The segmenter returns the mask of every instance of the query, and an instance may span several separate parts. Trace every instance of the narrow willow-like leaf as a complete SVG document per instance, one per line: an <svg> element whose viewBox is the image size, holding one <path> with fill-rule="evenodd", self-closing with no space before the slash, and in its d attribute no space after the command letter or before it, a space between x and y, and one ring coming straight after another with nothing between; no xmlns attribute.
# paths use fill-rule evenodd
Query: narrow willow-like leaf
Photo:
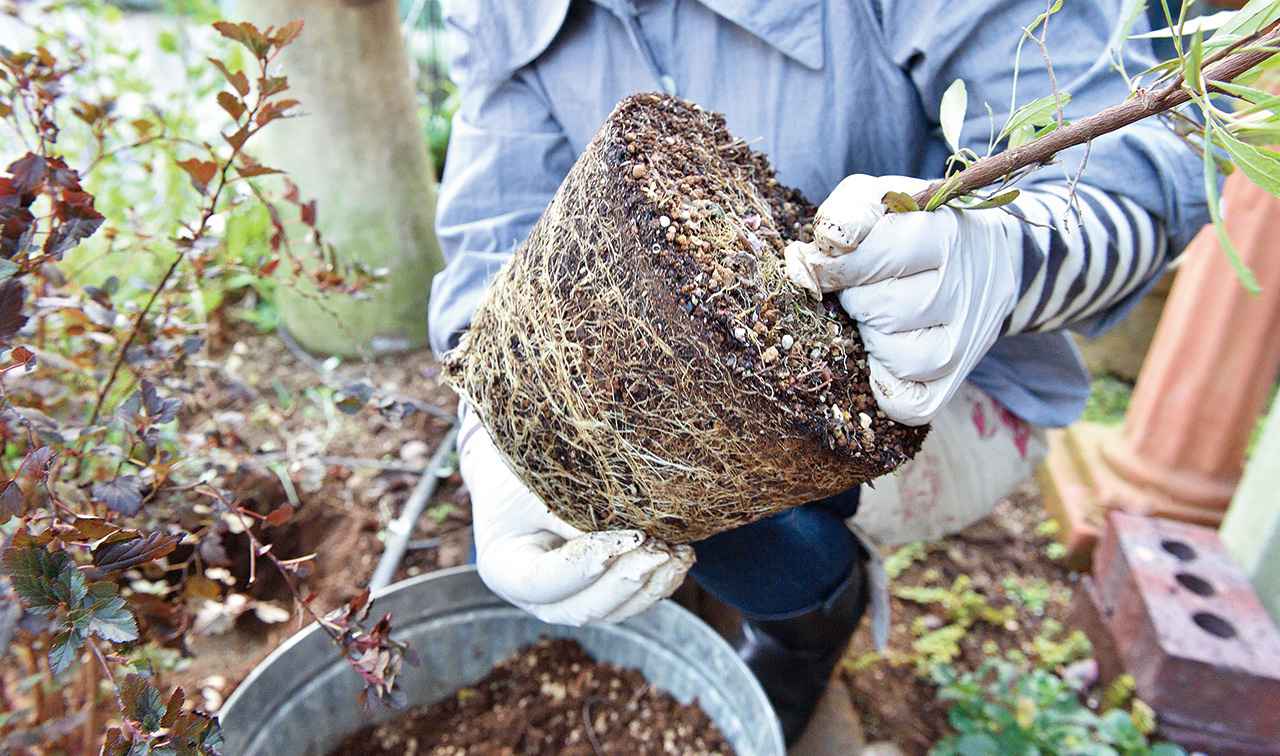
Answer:
<svg viewBox="0 0 1280 756"><path fill-rule="evenodd" d="M1241 141L1251 145L1266 146L1280 144L1280 125L1273 124L1265 125L1243 127L1236 130L1235 135Z"/></svg>
<svg viewBox="0 0 1280 756"><path fill-rule="evenodd" d="M1179 33L1183 36L1191 34L1209 32L1217 30L1229 23L1236 14L1236 11L1227 10L1191 19L1184 22L1180 31L1176 27L1168 27L1144 33L1130 35L1128 39L1146 39L1169 38Z"/></svg>
<svg viewBox="0 0 1280 756"><path fill-rule="evenodd" d="M924 209L927 211L932 211L943 205L948 196L955 188L959 183L959 174L955 174L944 181L935 193L929 199Z"/></svg>
<svg viewBox="0 0 1280 756"><path fill-rule="evenodd" d="M1242 37L1252 33L1280 17L1280 0L1250 0L1222 24L1209 39L1205 49L1211 50L1227 46Z"/></svg>
<svg viewBox="0 0 1280 756"><path fill-rule="evenodd" d="M1213 133L1214 141L1226 149L1234 164L1253 182L1274 196L1280 197L1280 153L1258 147L1240 140L1224 129L1214 128Z"/></svg>
<svg viewBox="0 0 1280 756"><path fill-rule="evenodd" d="M1203 166L1205 187L1211 219L1217 238L1241 284L1252 294L1258 294L1261 289L1253 272L1243 261L1230 239L1221 213L1218 188L1216 162L1213 155L1213 128L1211 123L1206 123L1203 146Z"/></svg>
<svg viewBox="0 0 1280 756"><path fill-rule="evenodd" d="M1233 96L1247 101L1255 105L1266 104L1280 101L1280 97L1268 91L1241 84L1237 81L1230 82L1214 80L1209 82L1212 87L1223 91Z"/></svg>
<svg viewBox="0 0 1280 756"><path fill-rule="evenodd" d="M1003 140L1014 131L1027 126L1037 127L1056 122L1056 114L1060 106L1065 108L1072 98L1068 92L1059 92L1057 97L1051 94L1037 99L1018 108L1009 118L997 137L997 142Z"/></svg>
<svg viewBox="0 0 1280 756"><path fill-rule="evenodd" d="M1186 82L1197 91L1202 91L1200 76L1203 57L1203 35L1202 31L1197 31L1193 37L1183 70Z"/></svg>
<svg viewBox="0 0 1280 756"><path fill-rule="evenodd" d="M1012 131L1009 135L1007 143L1007 149L1013 149L1034 140L1035 136L1035 130L1033 126L1027 124Z"/></svg>
<svg viewBox="0 0 1280 756"><path fill-rule="evenodd" d="M952 152L958 152L960 148L960 138L967 108L967 91L963 80L957 79L947 88L942 97L940 107L939 121L946 141Z"/></svg>
<svg viewBox="0 0 1280 756"><path fill-rule="evenodd" d="M1063 0L1057 0L1044 12L1038 15L1027 28L1030 32L1035 30L1052 15L1060 11L1063 6Z"/></svg>
<svg viewBox="0 0 1280 756"><path fill-rule="evenodd" d="M1012 203L1020 194L1020 190L1016 189L1012 189L1008 191L987 199L966 209L977 210L1001 207Z"/></svg>
<svg viewBox="0 0 1280 756"><path fill-rule="evenodd" d="M1138 73L1136 78L1145 78L1155 74L1163 75L1175 70L1181 65L1181 61L1177 59L1170 59L1151 66Z"/></svg>

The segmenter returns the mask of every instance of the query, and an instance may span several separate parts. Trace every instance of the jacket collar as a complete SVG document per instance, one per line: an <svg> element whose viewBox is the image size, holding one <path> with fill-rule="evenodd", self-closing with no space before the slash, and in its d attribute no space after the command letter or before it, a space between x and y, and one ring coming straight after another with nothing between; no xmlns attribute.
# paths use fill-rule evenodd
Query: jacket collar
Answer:
<svg viewBox="0 0 1280 756"><path fill-rule="evenodd" d="M698 0L716 13L740 26L789 57L812 69L821 69L824 64L823 0Z"/></svg>
<svg viewBox="0 0 1280 756"><path fill-rule="evenodd" d="M533 60L551 44L567 17L571 0L444 0L446 27L485 47L482 55L450 36L453 67L477 79L492 81L507 75ZM823 0L696 0L720 16L736 24L787 56L812 69L820 69L824 66ZM615 12L623 6L633 7L634 0L593 0L598 4Z"/></svg>

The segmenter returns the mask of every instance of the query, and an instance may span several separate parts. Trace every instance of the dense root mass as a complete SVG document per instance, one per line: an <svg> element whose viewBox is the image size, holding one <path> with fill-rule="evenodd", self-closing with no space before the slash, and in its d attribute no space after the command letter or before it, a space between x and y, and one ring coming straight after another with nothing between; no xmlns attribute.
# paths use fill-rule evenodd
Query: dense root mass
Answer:
<svg viewBox="0 0 1280 756"><path fill-rule="evenodd" d="M733 756L734 750L696 701L686 704L649 685L640 672L594 661L575 640L547 639L522 649L496 666L483 680L437 703L416 709L390 722L365 728L348 737L330 756L492 756L521 755L592 756L599 754L711 756Z"/></svg>
<svg viewBox="0 0 1280 756"><path fill-rule="evenodd" d="M782 252L788 239L810 240L814 208L795 190L779 184L766 158L729 133L721 116L677 98L643 93L622 100L577 162L526 242L496 277L461 344L445 358L448 379L479 411L514 470L560 516L581 529L636 528L672 542L695 541L799 504L848 489L894 469L917 452L927 430L898 425L878 411L868 383L864 350L855 328L832 297L816 303L784 276Z"/></svg>

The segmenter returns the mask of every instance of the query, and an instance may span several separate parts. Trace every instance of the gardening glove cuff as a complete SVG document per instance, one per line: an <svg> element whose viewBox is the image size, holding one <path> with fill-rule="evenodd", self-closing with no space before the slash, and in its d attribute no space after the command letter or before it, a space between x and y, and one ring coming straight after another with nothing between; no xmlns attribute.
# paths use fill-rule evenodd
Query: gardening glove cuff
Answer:
<svg viewBox="0 0 1280 756"><path fill-rule="evenodd" d="M632 529L583 533L554 515L513 473L473 409L463 410L459 446L459 469L471 493L478 572L486 584L497 595L548 623L573 625L620 621L640 612L674 592L694 562L690 546L671 547Z"/></svg>

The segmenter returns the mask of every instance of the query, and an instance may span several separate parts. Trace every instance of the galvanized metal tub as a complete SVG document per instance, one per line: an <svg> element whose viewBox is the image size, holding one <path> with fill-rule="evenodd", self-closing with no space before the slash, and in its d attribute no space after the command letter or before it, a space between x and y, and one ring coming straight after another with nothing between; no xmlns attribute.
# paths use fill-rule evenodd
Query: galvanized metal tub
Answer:
<svg viewBox="0 0 1280 756"><path fill-rule="evenodd" d="M597 660L640 670L652 684L685 702L695 699L742 756L785 756L780 727L760 685L728 645L712 629L674 602L666 601L620 624L577 628L545 624L506 603L487 589L472 566L441 571L397 583L375 594L374 613L392 612L396 637L410 643L422 660L420 667L406 667L399 680L412 706L432 703L485 676L496 662L542 637L575 638ZM320 628L312 624L285 642L250 673L220 711L229 756L299 756L325 753L349 734L372 721L355 700L361 684ZM382 712L376 719L394 718L394 713Z"/></svg>

